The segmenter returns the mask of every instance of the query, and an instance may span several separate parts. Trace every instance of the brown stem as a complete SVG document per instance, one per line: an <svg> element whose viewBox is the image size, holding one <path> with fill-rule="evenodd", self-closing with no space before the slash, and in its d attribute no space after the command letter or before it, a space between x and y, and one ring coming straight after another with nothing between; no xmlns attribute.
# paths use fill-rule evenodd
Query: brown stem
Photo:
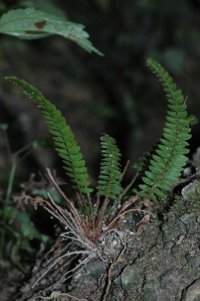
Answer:
<svg viewBox="0 0 200 301"><path fill-rule="evenodd" d="M125 167L124 168L121 176L120 183L121 183L125 175L130 164L130 160L129 159L126 163Z"/></svg>
<svg viewBox="0 0 200 301"><path fill-rule="evenodd" d="M109 203L109 198L105 198L102 206L100 210L99 209L99 213L97 217L96 227L99 231L100 229L100 228L102 225L103 219L105 215L105 212Z"/></svg>
<svg viewBox="0 0 200 301"><path fill-rule="evenodd" d="M52 175L49 169L48 168L46 169L49 177L52 182L60 194L67 203L70 209L70 211L73 215L76 220L79 224L82 224L82 220L77 209L75 207L73 203L73 202L70 201L58 185Z"/></svg>

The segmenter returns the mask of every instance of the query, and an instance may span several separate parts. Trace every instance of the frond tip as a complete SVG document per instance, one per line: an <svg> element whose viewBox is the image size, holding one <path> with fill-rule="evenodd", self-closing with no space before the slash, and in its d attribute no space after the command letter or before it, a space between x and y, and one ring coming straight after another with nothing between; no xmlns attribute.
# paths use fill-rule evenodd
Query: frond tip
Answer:
<svg viewBox="0 0 200 301"><path fill-rule="evenodd" d="M89 187L89 183L88 179L89 177L87 169L79 147L69 126L59 110L48 100L44 97L42 93L34 87L25 81L17 78L18 77L6 77L5 79L10 81L18 86L22 89L24 94L34 101L41 110L43 116L47 124L49 130L52 135L53 140L55 148L63 163L63 167L66 171L66 173L74 184L75 184L80 194L88 194L93 190Z"/></svg>
<svg viewBox="0 0 200 301"><path fill-rule="evenodd" d="M106 197L104 198L116 200L119 195L122 191L122 188L120 182L122 174L121 175L120 167L120 163L119 163L121 155L116 143L115 139L109 136L109 135L105 135L101 137L101 152L102 156L100 172L98 184L97 189L97 195L102 196Z"/></svg>
<svg viewBox="0 0 200 301"><path fill-rule="evenodd" d="M188 159L186 155L189 152L188 147L188 141L191 137L190 130L191 119L187 112L183 95L181 90L178 90L172 78L164 68L158 63L152 59L148 59L147 65L159 80L166 94L168 102L168 107L165 126L163 131L163 135L158 144L155 151L150 160L149 170L145 172L145 175L142 179L144 183L138 186L141 190L138 194L142 197L148 198L155 201L164 198L167 191L170 191L177 180L180 177L182 170Z"/></svg>

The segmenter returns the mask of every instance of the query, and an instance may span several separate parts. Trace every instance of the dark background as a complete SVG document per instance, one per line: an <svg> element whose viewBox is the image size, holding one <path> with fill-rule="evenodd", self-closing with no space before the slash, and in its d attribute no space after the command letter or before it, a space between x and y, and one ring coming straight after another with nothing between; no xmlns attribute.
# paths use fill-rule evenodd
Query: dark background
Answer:
<svg viewBox="0 0 200 301"><path fill-rule="evenodd" d="M37 87L52 101L59 107L71 126L80 144L89 167L91 175L95 179L99 169L99 136L105 132L115 137L122 151L124 164L128 158L133 161L144 152L150 150L160 137L164 123L166 108L166 101L162 89L157 81L145 66L147 57L152 57L157 60L168 70L184 93L188 107L190 113L200 117L200 91L199 87L200 71L200 1L196 0L165 1L157 0L120 0L77 0L59 1L0 1L1 13L13 8L29 6L33 6L47 10L56 9L61 10L70 21L84 24L94 46L104 53L104 57L87 53L76 45L60 37L52 37L28 42L2 35L0 41L0 76L15 75L29 81ZM8 124L8 134L13 152L35 139L48 137L48 132L39 112L15 87L7 84L1 78L0 104L0 122ZM54 167L62 174L60 165L54 152L49 149L40 148L18 166L18 182L28 179L31 173L37 172L45 166ZM6 181L5 176L8 169L6 152L1 142L1 151L2 155L0 161L1 179ZM193 128L193 137L191 141L191 154L200 144L199 140L200 134L199 124Z"/></svg>

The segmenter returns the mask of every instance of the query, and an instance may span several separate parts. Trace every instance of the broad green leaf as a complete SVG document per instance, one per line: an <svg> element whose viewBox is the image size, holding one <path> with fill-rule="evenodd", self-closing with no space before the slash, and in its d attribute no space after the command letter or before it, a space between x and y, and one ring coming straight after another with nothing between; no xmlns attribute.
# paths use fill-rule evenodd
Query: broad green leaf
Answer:
<svg viewBox="0 0 200 301"><path fill-rule="evenodd" d="M41 38L53 35L59 35L70 40L74 42L89 52L94 52L100 55L103 55L92 44L89 39L89 35L84 29L83 25L67 21L64 17L55 15L33 8L27 8L21 9L11 10L1 16L0 21L0 33L15 36L19 38L28 40Z"/></svg>

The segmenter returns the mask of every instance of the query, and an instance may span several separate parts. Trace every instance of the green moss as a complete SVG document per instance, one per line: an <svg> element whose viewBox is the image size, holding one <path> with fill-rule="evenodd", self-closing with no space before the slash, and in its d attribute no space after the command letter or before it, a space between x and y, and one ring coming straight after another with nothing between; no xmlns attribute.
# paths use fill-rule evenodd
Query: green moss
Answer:
<svg viewBox="0 0 200 301"><path fill-rule="evenodd" d="M197 212L200 211L200 181L195 180L183 188L181 192L182 196L176 196L174 201L173 204L172 210L180 214L184 214L193 212Z"/></svg>

